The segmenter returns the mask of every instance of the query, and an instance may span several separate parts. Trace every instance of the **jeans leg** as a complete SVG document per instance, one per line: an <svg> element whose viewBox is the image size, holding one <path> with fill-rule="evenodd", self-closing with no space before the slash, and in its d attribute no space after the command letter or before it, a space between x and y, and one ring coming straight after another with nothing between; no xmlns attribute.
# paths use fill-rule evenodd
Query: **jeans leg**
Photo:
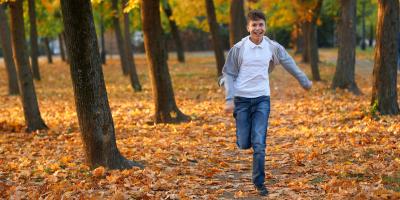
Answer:
<svg viewBox="0 0 400 200"><path fill-rule="evenodd" d="M233 115L236 121L236 128L237 144L238 148L243 149L249 149L251 146L250 129L251 131L251 123L249 115L250 113L250 100L249 98L239 97L235 97L234 101L235 105L234 111Z"/></svg>
<svg viewBox="0 0 400 200"><path fill-rule="evenodd" d="M265 179L265 158L266 152L265 154L266 144L266 134L268 125L268 121L270 109L270 101L269 97L259 97L259 101L255 102L255 104L253 108L252 117L251 140L253 147L254 152L253 153L253 171L252 175L253 183L257 186L264 185Z"/></svg>

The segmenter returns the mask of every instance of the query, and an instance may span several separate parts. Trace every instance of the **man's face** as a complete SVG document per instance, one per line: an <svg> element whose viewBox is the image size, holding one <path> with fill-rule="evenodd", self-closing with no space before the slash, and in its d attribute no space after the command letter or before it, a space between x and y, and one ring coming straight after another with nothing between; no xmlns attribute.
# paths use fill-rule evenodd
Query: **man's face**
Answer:
<svg viewBox="0 0 400 200"><path fill-rule="evenodd" d="M248 22L247 29L250 34L250 37L253 42L260 42L262 39L265 33L266 29L265 25L265 21L261 19L256 19L258 20L251 20Z"/></svg>

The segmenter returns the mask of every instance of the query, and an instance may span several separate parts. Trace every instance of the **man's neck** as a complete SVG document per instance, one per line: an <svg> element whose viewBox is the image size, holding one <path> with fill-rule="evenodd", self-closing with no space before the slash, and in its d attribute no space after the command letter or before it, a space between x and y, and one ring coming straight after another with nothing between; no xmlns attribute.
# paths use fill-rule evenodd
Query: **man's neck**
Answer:
<svg viewBox="0 0 400 200"><path fill-rule="evenodd" d="M250 41L257 45L258 45L262 42L263 38L262 38L259 40L254 39L251 37L249 37Z"/></svg>

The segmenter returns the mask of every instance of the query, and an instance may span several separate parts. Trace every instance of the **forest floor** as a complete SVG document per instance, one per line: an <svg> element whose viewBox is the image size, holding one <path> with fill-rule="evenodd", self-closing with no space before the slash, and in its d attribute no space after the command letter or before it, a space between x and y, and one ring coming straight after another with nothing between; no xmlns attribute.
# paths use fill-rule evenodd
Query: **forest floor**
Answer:
<svg viewBox="0 0 400 200"><path fill-rule="evenodd" d="M252 150L239 151L235 144L235 125L232 115L224 113L224 91L217 86L215 61L212 53L187 53L187 62L183 64L178 63L174 54L170 55L169 66L178 107L192 118L191 122L179 124L151 124L153 111L152 94L144 55L137 55L135 60L144 91L137 93L133 92L128 77L124 77L116 55L103 67L116 133L118 147L125 157L145 163L146 167L142 170L136 168L120 171L100 168L90 169L86 164L75 109L72 85L68 65L56 59L54 64L48 64L44 59L40 61L42 80L35 83L42 116L50 130L32 133L24 133L24 119L19 97L7 95L7 81L4 64L0 62L0 114L0 198L19 199L214 199L261 199L254 191L251 182ZM304 91L293 77L278 66L271 75L271 113L268 131L266 165L266 184L271 193L266 199L400 199L400 116L374 116L370 108L373 59L372 52L357 52L356 80L364 95L355 96L346 91L331 91L330 84L334 73L337 53L335 49L320 49L320 70L323 81L316 83L311 91ZM310 76L309 66L300 62L296 56L301 68Z"/></svg>

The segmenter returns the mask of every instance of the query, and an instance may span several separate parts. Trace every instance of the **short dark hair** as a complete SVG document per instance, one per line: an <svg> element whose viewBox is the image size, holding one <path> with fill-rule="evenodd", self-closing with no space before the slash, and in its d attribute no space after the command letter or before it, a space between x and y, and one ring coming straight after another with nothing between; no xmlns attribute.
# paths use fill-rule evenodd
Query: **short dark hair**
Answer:
<svg viewBox="0 0 400 200"><path fill-rule="evenodd" d="M262 19L262 20L266 21L266 18L263 12L259 10L252 10L248 13L247 18L247 22L251 21L249 20L254 21Z"/></svg>

